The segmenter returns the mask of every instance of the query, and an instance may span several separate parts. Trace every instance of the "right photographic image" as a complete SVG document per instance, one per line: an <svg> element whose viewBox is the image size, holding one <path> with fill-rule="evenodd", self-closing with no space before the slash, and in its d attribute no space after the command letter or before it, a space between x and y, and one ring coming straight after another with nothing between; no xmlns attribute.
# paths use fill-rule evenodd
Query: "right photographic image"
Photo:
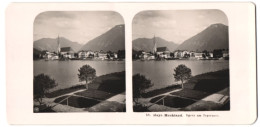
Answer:
<svg viewBox="0 0 260 127"><path fill-rule="evenodd" d="M186 111L230 111L230 98L229 53L229 34L228 19L223 11L214 9L206 10L149 10L140 12L135 15L132 24L132 49L133 71L132 77L133 99L133 112L153 112Z"/></svg>

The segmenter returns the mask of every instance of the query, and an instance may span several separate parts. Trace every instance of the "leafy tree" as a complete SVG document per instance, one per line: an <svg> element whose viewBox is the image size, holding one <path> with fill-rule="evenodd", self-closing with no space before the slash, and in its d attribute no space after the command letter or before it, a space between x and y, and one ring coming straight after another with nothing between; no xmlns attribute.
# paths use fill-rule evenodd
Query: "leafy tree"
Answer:
<svg viewBox="0 0 260 127"><path fill-rule="evenodd" d="M124 59L125 57L125 50L118 50L117 55L118 53L118 58L120 59Z"/></svg>
<svg viewBox="0 0 260 127"><path fill-rule="evenodd" d="M79 57L78 53L74 53L74 57L77 58Z"/></svg>
<svg viewBox="0 0 260 127"><path fill-rule="evenodd" d="M204 54L201 55L203 56L201 57L206 58L206 55Z"/></svg>
<svg viewBox="0 0 260 127"><path fill-rule="evenodd" d="M202 54L203 58L209 57L210 55L208 51L206 50L205 49L202 53L204 54Z"/></svg>
<svg viewBox="0 0 260 127"><path fill-rule="evenodd" d="M183 64L179 65L174 69L174 71L176 73L173 74L176 81L181 81L182 85L182 88L184 88L183 85L184 80L188 80L191 76L191 69L187 67Z"/></svg>
<svg viewBox="0 0 260 127"><path fill-rule="evenodd" d="M86 89L88 89L88 81L89 81L93 80L96 76L96 70L89 65L84 65L79 69L78 70L79 72L78 77L80 81L86 81Z"/></svg>
<svg viewBox="0 0 260 127"><path fill-rule="evenodd" d="M94 54L88 54L90 55L87 57L92 58L94 57Z"/></svg>
<svg viewBox="0 0 260 127"><path fill-rule="evenodd" d="M223 57L223 54L221 49L214 49L213 52L213 56L214 58L218 58Z"/></svg>
<svg viewBox="0 0 260 127"><path fill-rule="evenodd" d="M171 52L170 55L173 59L174 57L174 52Z"/></svg>
<svg viewBox="0 0 260 127"><path fill-rule="evenodd" d="M189 58L190 56L190 54L186 53L184 54L184 58Z"/></svg>
<svg viewBox="0 0 260 127"><path fill-rule="evenodd" d="M42 74L38 74L40 75L34 76L33 86L34 100L38 101L40 104L41 106L42 102L42 98L46 96L44 95L50 91L48 90L57 86L57 84L55 82L55 80L50 78L48 75Z"/></svg>
<svg viewBox="0 0 260 127"><path fill-rule="evenodd" d="M136 103L138 103L138 97L139 99L144 92L145 94L145 90L153 86L154 85L150 82L152 81L148 79L144 76L140 74L135 74L133 77L133 98Z"/></svg>

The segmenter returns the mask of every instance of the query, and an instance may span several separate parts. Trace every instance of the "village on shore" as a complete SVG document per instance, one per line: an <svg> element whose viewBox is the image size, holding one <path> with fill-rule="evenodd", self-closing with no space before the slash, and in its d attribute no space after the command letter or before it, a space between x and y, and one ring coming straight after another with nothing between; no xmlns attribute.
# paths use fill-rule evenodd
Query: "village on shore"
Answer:
<svg viewBox="0 0 260 127"><path fill-rule="evenodd" d="M81 50L77 52L76 53L72 47L60 47L60 43L59 38L58 36L58 44L57 51L52 52L47 50L40 51L36 52L34 50L34 54L33 58L34 60L43 59L47 61L52 60L124 60L125 58L125 50L111 51L102 51L104 50L97 51L85 50Z"/></svg>
<svg viewBox="0 0 260 127"><path fill-rule="evenodd" d="M154 36L153 41L154 45L152 51L144 51L140 50L140 51L133 50L132 55L133 60L172 60L185 59L210 60L217 60L222 59L229 60L229 49L215 49L212 51L202 50L204 51L197 51L179 50L171 51L167 48L169 47L157 47L157 43L155 38Z"/></svg>

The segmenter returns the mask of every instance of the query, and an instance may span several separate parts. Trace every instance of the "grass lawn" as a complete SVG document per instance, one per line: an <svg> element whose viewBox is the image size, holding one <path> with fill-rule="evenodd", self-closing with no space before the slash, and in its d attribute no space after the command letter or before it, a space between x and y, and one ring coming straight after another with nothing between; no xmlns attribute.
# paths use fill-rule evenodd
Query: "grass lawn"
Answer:
<svg viewBox="0 0 260 127"><path fill-rule="evenodd" d="M172 96L168 96L164 98L164 106L166 106L176 108L182 108L192 104L195 102L196 102L196 101L189 99L177 97ZM157 101L163 97L164 96L158 96L160 97L156 97L150 100L152 101L149 102L153 103ZM163 100L160 100L160 101L155 104L158 104L163 105Z"/></svg>
<svg viewBox="0 0 260 127"><path fill-rule="evenodd" d="M203 91L209 93L214 93L219 91L225 88L229 87L229 69L225 69L227 70L222 70L214 72L205 73L203 74L197 75L193 77L188 81L184 84L184 88L191 89L199 91Z"/></svg>
<svg viewBox="0 0 260 127"><path fill-rule="evenodd" d="M56 91L50 92L52 93L48 93L47 92L46 97L51 98L57 97L62 95L70 93L81 89L85 89L86 88L85 85L75 85L77 86L73 86L68 88L62 89Z"/></svg>
<svg viewBox="0 0 260 127"><path fill-rule="evenodd" d="M229 88L225 89L222 90L217 92L219 94L226 95L224 96L229 96Z"/></svg>
<svg viewBox="0 0 260 127"><path fill-rule="evenodd" d="M167 87L159 89L158 89L151 91L147 92L143 94L142 95L143 98L147 98L155 96L161 94L172 91L176 89L178 89L182 87L179 85L172 85Z"/></svg>
<svg viewBox="0 0 260 127"><path fill-rule="evenodd" d="M120 93L125 92L125 71L121 71L123 72L117 72L104 75L100 76L96 78L89 84L89 88L94 89L95 89L106 92L110 93L114 93L116 94Z"/></svg>
<svg viewBox="0 0 260 127"><path fill-rule="evenodd" d="M117 94L111 93L110 93L94 89L90 89L80 92L74 94L78 95L90 98L101 100L105 100Z"/></svg>
<svg viewBox="0 0 260 127"><path fill-rule="evenodd" d="M210 95L210 94L206 92L200 91L195 90L187 89L184 88L183 90L171 93L171 95L174 95L182 97L189 98L196 100L199 100L209 95Z"/></svg>
<svg viewBox="0 0 260 127"><path fill-rule="evenodd" d="M69 97L68 101L68 105L73 107L80 108L88 108L95 105L99 103L99 101L92 99L84 98L82 97L72 96L70 97ZM61 97L60 97L54 100L56 101L53 102L57 103L61 101L62 101L60 104L67 105L67 99L63 101L62 100L66 98L67 97L69 96L63 96Z"/></svg>
<svg viewBox="0 0 260 127"><path fill-rule="evenodd" d="M87 90L74 94L82 96L96 99L101 100L105 100L117 94L125 92L125 73L124 71L122 72L117 72L105 75L100 76L93 80L89 85L89 86L88 90Z"/></svg>
<svg viewBox="0 0 260 127"><path fill-rule="evenodd" d="M126 112L126 108L125 104L118 103L118 102L103 101L94 106L88 109L89 112Z"/></svg>
<svg viewBox="0 0 260 127"><path fill-rule="evenodd" d="M117 72L104 75L98 77L93 80L89 85L89 89L94 89L102 91L109 93L113 93L116 94L120 93L125 92L125 71L121 71L123 72ZM73 92L79 90L87 88L84 86L86 85L77 85L68 88L57 90L46 94L46 97L51 98L56 97ZM83 95L87 95L89 93L87 93ZM100 97L103 98L105 97ZM94 94L93 96L95 96ZM101 94L100 96L102 96Z"/></svg>
<svg viewBox="0 0 260 127"><path fill-rule="evenodd" d="M174 96L168 96L164 98L164 106L166 106L176 108L181 108L181 110L195 111L199 111L220 110L230 110L230 102L227 103L223 105L208 101L206 101L200 100L214 93L222 94L226 96L229 96L229 70L227 69L228 70L223 70L201 74L193 77L188 81L184 84L184 89L180 90L182 91L172 92L171 95L176 95ZM150 93L148 97L154 96L160 94L173 90L175 88L164 88L156 90L155 90ZM163 96L153 98L153 99L149 102L154 103L159 99L163 97ZM161 99L157 104L163 105L163 101Z"/></svg>
<svg viewBox="0 0 260 127"><path fill-rule="evenodd" d="M184 88L183 90L172 94L175 95L187 97L194 99L200 99L212 93L218 92L219 91L225 88L229 87L229 69L225 69L227 70L222 70L214 72L205 73L203 74L197 75L193 77L185 83L184 84ZM172 91L173 90L181 88L181 86L179 85L172 85L167 87L150 91L143 94L142 95L143 98L147 98L151 97L168 92Z"/></svg>
<svg viewBox="0 0 260 127"><path fill-rule="evenodd" d="M229 103L225 104L224 106L220 104L215 103L213 102L200 100L200 101L197 102L182 109L182 110L189 111L205 111L220 110L229 110Z"/></svg>

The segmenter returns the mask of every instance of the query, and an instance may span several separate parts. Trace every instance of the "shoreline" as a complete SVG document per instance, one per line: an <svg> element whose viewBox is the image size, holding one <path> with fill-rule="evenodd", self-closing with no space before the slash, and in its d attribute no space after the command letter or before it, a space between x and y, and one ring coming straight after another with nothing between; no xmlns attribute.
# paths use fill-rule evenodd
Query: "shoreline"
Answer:
<svg viewBox="0 0 260 127"><path fill-rule="evenodd" d="M64 94L79 90L84 89L85 89L86 84L84 83L80 84L78 84L70 86L71 87L63 88L52 91L46 95L49 98L53 98L53 96L62 95L63 92ZM97 80L101 80L105 78L109 79L109 78L114 76L118 74L125 73L125 71L120 71L122 72L115 72L107 74L101 75L95 78L92 82L87 85L90 85L97 84L97 82L99 83L101 82Z"/></svg>
<svg viewBox="0 0 260 127"><path fill-rule="evenodd" d="M180 84L177 82L175 82L175 84L168 85L168 86L156 89L155 89L148 91L141 96L144 98L154 97L153 96L153 95L155 96L159 94L164 93L180 88ZM229 71L229 69L223 69L221 70L208 72L200 74L193 76L192 77L192 78L184 83L184 87L185 85L187 88L187 84L188 86L189 84L188 88L192 87L190 85L192 85L195 81L193 80L199 80L199 79L208 75L210 75L221 72L225 71Z"/></svg>
<svg viewBox="0 0 260 127"><path fill-rule="evenodd" d="M90 111L99 112L125 112L125 86L126 88L125 81L125 71L120 72L116 72L103 75L96 77L92 82L88 83L88 89L86 89L85 84L79 85L57 90L46 94L46 97L43 98L43 105L39 105L38 102L34 101L34 107L39 108L39 112L68 112L81 111L92 112ZM33 111L36 112L38 111Z"/></svg>
<svg viewBox="0 0 260 127"><path fill-rule="evenodd" d="M194 76L189 80L184 83L184 88L181 88L178 84L150 91L143 94L141 98L139 98L140 102L139 103L144 107L139 107L134 104L134 112L147 112L154 111L152 112L163 111L206 111L221 110L225 111L226 110L230 110L230 103L229 96L230 94L229 69L218 70L220 71L209 72L205 73Z"/></svg>

